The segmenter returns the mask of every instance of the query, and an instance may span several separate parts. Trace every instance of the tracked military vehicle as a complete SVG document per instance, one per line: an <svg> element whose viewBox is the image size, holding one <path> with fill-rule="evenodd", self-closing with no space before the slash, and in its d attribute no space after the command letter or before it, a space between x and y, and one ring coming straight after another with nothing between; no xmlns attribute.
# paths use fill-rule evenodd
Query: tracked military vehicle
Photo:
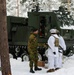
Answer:
<svg viewBox="0 0 74 75"><path fill-rule="evenodd" d="M67 49L65 53L63 54L68 55L72 49L73 52L73 48L74 42L73 43L74 39L74 35L73 37L74 33L73 30L67 30L67 29L65 30L60 28L60 26L61 22L59 21L58 20L57 15L53 12L28 12L28 18L16 17L11 16L7 16L7 23L8 37L9 47L9 51L13 56L13 58L21 57L23 62L24 58L26 60L28 60L28 55L27 46L28 38L32 28L33 28L33 27L38 29L39 30L38 39L38 43L39 45L37 49L38 49L39 53L39 60L45 60L46 58L46 52L47 46L46 48L47 41L50 35L49 30L52 28L57 28L60 32L60 33L64 38L66 42L67 46Z"/></svg>

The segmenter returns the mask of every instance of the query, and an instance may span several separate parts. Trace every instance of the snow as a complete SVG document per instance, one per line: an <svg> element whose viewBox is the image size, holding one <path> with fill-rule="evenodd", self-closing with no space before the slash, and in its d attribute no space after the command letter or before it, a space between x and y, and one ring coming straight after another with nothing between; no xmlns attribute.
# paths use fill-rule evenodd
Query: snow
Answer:
<svg viewBox="0 0 74 75"><path fill-rule="evenodd" d="M34 0L35 2L33 2L33 0L6 0L6 9L7 9L7 16L11 15L10 16L20 16L20 17L28 17L27 12L30 12L33 7L34 6L37 4L38 1L40 9L41 12L45 12L46 11L47 12L47 11L49 12L53 10L58 10L60 5L61 6L61 5L67 7L67 8L69 7L71 13L73 18L74 18L74 0L71 0L71 4L67 4L67 3L62 3L62 0ZM69 6L70 6L70 7Z"/></svg>
<svg viewBox="0 0 74 75"><path fill-rule="evenodd" d="M27 12L30 12L37 3L37 1L38 1L40 9L40 11L44 11L42 12L49 11L47 12L54 10L58 10L60 5L61 5L61 1L57 0L38 0L35 2L32 1L34 0L27 0L23 3L22 4L23 0L6 0L7 16L11 16L9 15L13 16L26 17L28 17Z"/></svg>
<svg viewBox="0 0 74 75"><path fill-rule="evenodd" d="M35 71L34 75L74 75L74 55L69 57L64 57L63 60L63 67L60 69L54 72L50 73L45 72L49 69L47 69L43 67L40 67L43 69L40 71ZM33 74L29 72L29 61L25 61L23 62L22 63L21 58L16 59L18 60L11 58L10 59L11 69L12 75L33 75ZM2 75L1 72L0 70L0 75Z"/></svg>
<svg viewBox="0 0 74 75"><path fill-rule="evenodd" d="M74 25L69 26L67 25L64 26L59 28L64 29L74 30Z"/></svg>

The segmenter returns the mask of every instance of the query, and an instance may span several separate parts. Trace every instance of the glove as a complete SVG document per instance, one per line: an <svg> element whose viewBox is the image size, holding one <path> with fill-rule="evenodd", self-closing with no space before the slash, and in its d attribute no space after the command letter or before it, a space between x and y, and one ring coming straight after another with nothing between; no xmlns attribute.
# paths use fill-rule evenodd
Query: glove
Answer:
<svg viewBox="0 0 74 75"><path fill-rule="evenodd" d="M57 53L53 52L54 55Z"/></svg>

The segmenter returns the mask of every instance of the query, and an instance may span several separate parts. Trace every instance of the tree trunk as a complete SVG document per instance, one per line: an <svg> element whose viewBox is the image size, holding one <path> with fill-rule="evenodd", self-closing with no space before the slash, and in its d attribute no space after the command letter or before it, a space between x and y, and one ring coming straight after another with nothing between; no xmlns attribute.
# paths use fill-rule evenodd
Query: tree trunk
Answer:
<svg viewBox="0 0 74 75"><path fill-rule="evenodd" d="M10 63L9 58L9 52L8 43L7 30L7 26L6 22L7 24L6 19L6 0L0 0L0 53L1 61L1 65L2 75L11 75Z"/></svg>

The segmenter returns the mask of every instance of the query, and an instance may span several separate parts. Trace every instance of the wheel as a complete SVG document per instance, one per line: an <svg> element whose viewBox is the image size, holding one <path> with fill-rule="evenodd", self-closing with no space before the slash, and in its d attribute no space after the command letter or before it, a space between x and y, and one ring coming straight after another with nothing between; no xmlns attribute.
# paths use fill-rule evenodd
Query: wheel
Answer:
<svg viewBox="0 0 74 75"><path fill-rule="evenodd" d="M10 52L9 54L9 57L12 58L13 58L13 56Z"/></svg>
<svg viewBox="0 0 74 75"><path fill-rule="evenodd" d="M73 55L74 54L73 50L70 50L69 55L68 53L68 57Z"/></svg>
<svg viewBox="0 0 74 75"><path fill-rule="evenodd" d="M18 45L15 49L15 50L17 53L20 52L20 49Z"/></svg>
<svg viewBox="0 0 74 75"><path fill-rule="evenodd" d="M42 56L38 53L38 61L41 61L42 60Z"/></svg>
<svg viewBox="0 0 74 75"><path fill-rule="evenodd" d="M27 54L23 54L21 55L22 61L29 61L29 56Z"/></svg>

